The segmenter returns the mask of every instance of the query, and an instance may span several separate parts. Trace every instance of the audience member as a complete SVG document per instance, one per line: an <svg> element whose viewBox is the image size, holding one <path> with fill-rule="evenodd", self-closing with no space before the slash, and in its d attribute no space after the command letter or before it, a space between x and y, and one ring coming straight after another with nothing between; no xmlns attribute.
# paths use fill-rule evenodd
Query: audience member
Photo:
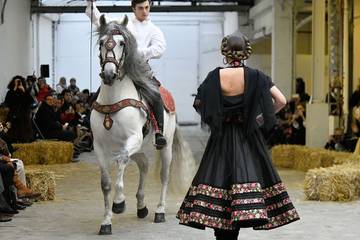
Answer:
<svg viewBox="0 0 360 240"><path fill-rule="evenodd" d="M68 124L61 125L59 118L54 110L54 97L51 95L47 95L44 101L41 105L38 110L36 114L36 122L43 136L47 139L56 139L66 141L73 141L76 137L74 132L68 130Z"/></svg>
<svg viewBox="0 0 360 240"><path fill-rule="evenodd" d="M299 77L297 78L296 79L296 94L299 94L300 100L300 102L304 103L309 101L310 99L310 97L306 92L304 79L303 81L303 78Z"/></svg>
<svg viewBox="0 0 360 240"><path fill-rule="evenodd" d="M65 88L66 90L67 88L66 78L65 77L61 77L59 80L59 82L56 86L56 92L57 94L61 94Z"/></svg>
<svg viewBox="0 0 360 240"><path fill-rule="evenodd" d="M32 97L34 101L32 108L34 108L38 106L37 96L39 92L39 85L38 87L36 76L32 75L28 75L26 81L26 86L27 90Z"/></svg>
<svg viewBox="0 0 360 240"><path fill-rule="evenodd" d="M42 77L38 79L39 92L37 98L38 101L40 102L44 101L45 97L54 91L50 88L50 86L46 84L46 82L45 78L42 78Z"/></svg>
<svg viewBox="0 0 360 240"><path fill-rule="evenodd" d="M12 142L30 142L33 140L33 136L31 120L31 107L34 102L34 100L26 89L26 84L25 79L21 76L14 76L8 85L8 91L5 98L5 105L8 106L9 110L7 118L11 125L11 127L8 132L8 135Z"/></svg>
<svg viewBox="0 0 360 240"><path fill-rule="evenodd" d="M71 126L72 128L77 125L77 123L75 117L75 111L72 101L73 103L73 97L70 90L69 89L65 89L61 94L63 101L62 105L60 109L60 120L61 124L65 124L68 123L70 128Z"/></svg>
<svg viewBox="0 0 360 240"><path fill-rule="evenodd" d="M70 86L69 84L68 88L71 92L73 95L74 96L80 91L76 84L76 80L75 78L71 78L70 81Z"/></svg>

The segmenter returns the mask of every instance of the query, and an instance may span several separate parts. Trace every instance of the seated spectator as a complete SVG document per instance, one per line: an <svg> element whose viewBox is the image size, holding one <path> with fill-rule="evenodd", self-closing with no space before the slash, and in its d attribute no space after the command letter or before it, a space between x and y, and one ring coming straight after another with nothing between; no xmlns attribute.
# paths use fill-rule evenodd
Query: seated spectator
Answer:
<svg viewBox="0 0 360 240"><path fill-rule="evenodd" d="M56 92L57 94L61 94L63 91L63 90L67 89L66 77L65 79L65 77L61 77L59 80L59 82L56 86Z"/></svg>
<svg viewBox="0 0 360 240"><path fill-rule="evenodd" d="M4 161L2 160L0 155L0 222L2 222L11 221L11 217L6 217L9 215L13 216L12 215L20 213L15 209L13 209L9 203L11 203L11 198L10 189L13 184L14 169Z"/></svg>
<svg viewBox="0 0 360 240"><path fill-rule="evenodd" d="M7 162L8 164L12 165L15 171L14 177L13 179L13 183L16 188L17 192L17 197L20 198L36 198L40 196L40 194L34 192L26 186L25 169L22 160L18 159L11 158L11 154L8 148L8 144L4 140L0 138L0 156L1 154L3 160Z"/></svg>
<svg viewBox="0 0 360 240"><path fill-rule="evenodd" d="M56 139L66 141L72 141L77 137L73 131L68 130L68 124L62 125L59 118L54 110L54 97L51 95L47 95L44 101L41 105L38 110L36 114L36 122L43 136L47 139Z"/></svg>
<svg viewBox="0 0 360 240"><path fill-rule="evenodd" d="M60 109L60 122L63 124L68 123L69 125L69 127L73 127L77 125L75 117L75 111L74 107L72 103L73 98L70 90L68 89L66 89L62 91L61 95L63 99L63 101L62 105Z"/></svg>
<svg viewBox="0 0 360 240"><path fill-rule="evenodd" d="M344 145L344 139L345 137L343 129L339 128L336 128L333 135L331 135L328 141L325 146L325 149L339 151L346 151L346 149Z"/></svg>
<svg viewBox="0 0 360 240"><path fill-rule="evenodd" d="M88 110L88 109L90 110L91 109L91 105L92 105L90 93L88 89L84 89L82 92L81 98L80 99L83 103L85 108Z"/></svg>
<svg viewBox="0 0 360 240"><path fill-rule="evenodd" d="M14 76L8 85L8 91L6 95L4 103L9 109L7 119L10 123L11 127L8 132L8 135L12 142L30 142L33 140L33 136L31 120L31 107L34 101L30 94L26 90L26 84L25 79L21 76Z"/></svg>
<svg viewBox="0 0 360 240"><path fill-rule="evenodd" d="M10 207L11 206L7 203L5 198L3 194L4 191L7 186L4 186L4 184L2 178L1 169L0 172L0 222L7 222L12 220L11 218L13 214L19 213L16 211Z"/></svg>
<svg viewBox="0 0 360 240"><path fill-rule="evenodd" d="M68 88L71 92L74 97L79 91L80 91L76 84L76 80L75 78L71 78L70 81L70 86L69 84Z"/></svg>
<svg viewBox="0 0 360 240"><path fill-rule="evenodd" d="M90 116L89 111L85 109L80 99L75 105L75 118L77 125L76 124L77 137L75 141L74 142L80 152L87 151L91 151L92 147L93 141L92 135L90 129Z"/></svg>
<svg viewBox="0 0 360 240"><path fill-rule="evenodd" d="M38 102L41 102L45 100L45 97L52 93L53 91L50 87L50 86L46 84L46 82L45 78L40 77L38 80L38 84L39 90L37 97Z"/></svg>

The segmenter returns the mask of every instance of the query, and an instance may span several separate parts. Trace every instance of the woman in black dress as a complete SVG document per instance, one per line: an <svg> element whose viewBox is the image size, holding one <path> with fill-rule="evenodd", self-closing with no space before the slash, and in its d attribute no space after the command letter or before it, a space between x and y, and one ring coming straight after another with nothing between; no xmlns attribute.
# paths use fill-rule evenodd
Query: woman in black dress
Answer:
<svg viewBox="0 0 360 240"><path fill-rule="evenodd" d="M243 65L243 61L251 55L251 48L248 39L239 31L224 38L221 47L222 53L230 66L226 68L217 68L210 72L199 88L193 107L200 113L203 122L210 126L211 132L204 154L197 173L177 215L181 224L202 229L209 227L215 230L216 239L224 239L228 240L237 239L240 228L249 227L256 229L272 229L300 219L277 172L273 166L264 138L262 134L272 130L275 124L275 115L286 103L285 97L273 83L270 78L260 71Z"/></svg>
<svg viewBox="0 0 360 240"><path fill-rule="evenodd" d="M7 120L11 123L11 127L8 132L8 135L12 142L16 143L17 142L23 143L26 142L31 142L33 139L33 135L31 119L31 107L34 102L34 100L26 88L26 84L25 79L21 76L14 76L8 85L8 91L5 98L5 103L9 109Z"/></svg>

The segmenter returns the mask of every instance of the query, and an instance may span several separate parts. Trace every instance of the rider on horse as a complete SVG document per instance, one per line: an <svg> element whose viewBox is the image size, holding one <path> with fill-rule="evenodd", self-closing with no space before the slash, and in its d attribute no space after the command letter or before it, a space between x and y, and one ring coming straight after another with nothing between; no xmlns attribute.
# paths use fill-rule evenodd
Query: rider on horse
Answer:
<svg viewBox="0 0 360 240"><path fill-rule="evenodd" d="M151 22L149 17L150 7L150 0L132 0L131 5L135 16L131 18L127 26L128 30L133 34L137 42L138 48L138 52L143 56L146 61L153 59L160 58L166 49L166 44L164 36L161 30ZM163 134L164 116L164 108L161 96L157 99L154 99L151 107L158 124L158 130L156 130L155 139L155 145L159 148L166 146L166 140ZM93 24L99 27L99 20L101 15L95 4L95 0L88 0L88 5L86 10L86 14L93 19ZM153 76L152 81L156 81L158 86L160 87L160 83Z"/></svg>

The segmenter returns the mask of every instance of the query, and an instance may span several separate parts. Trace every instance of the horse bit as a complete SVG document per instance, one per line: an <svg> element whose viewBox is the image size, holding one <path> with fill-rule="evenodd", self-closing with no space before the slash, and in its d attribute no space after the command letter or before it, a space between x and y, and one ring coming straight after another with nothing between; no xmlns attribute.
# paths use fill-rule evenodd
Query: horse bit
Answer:
<svg viewBox="0 0 360 240"><path fill-rule="evenodd" d="M101 67L101 73L99 74L102 79L104 78L104 68L106 63L111 63L115 64L116 68L116 75L120 81L122 80L125 75L125 74L120 75L120 68L122 65L124 61L125 53L125 47L123 50L121 57L119 61L117 61L116 56L114 49L117 44L113 39L114 34L115 35L123 35L121 31L119 30L112 30L111 32L107 34L108 38L104 44L106 49L105 55L105 59L102 58L101 50L102 44L100 44L100 55L99 55ZM112 52L113 57L108 57L108 52ZM125 45L124 41L119 45L124 46L126 46Z"/></svg>

